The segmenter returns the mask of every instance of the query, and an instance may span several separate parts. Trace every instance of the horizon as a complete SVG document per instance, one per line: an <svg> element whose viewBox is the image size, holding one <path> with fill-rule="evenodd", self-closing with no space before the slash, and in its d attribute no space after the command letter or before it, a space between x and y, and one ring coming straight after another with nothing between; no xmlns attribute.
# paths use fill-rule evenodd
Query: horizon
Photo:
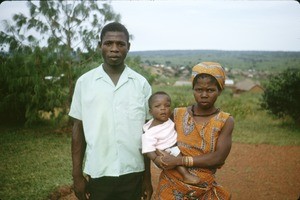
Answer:
<svg viewBox="0 0 300 200"><path fill-rule="evenodd" d="M131 51L130 49L129 53L132 52L130 53L137 52L149 52L166 51L218 51L235 52L285 52L290 53L288 52L295 53L300 53L300 50L294 51L275 50L226 50L210 49L164 49L160 50L145 50Z"/></svg>
<svg viewBox="0 0 300 200"><path fill-rule="evenodd" d="M250 1L234 1L230 0L210 1L197 1L193 0L179 1L165 1L161 0L151 1L121 1L113 0L110 4L115 12L121 15L121 23L126 26L130 34L134 37L131 41L131 52L146 51L185 50L205 50L228 51L269 51L300 52L300 4L296 1L274 1L270 0ZM0 20L7 19L11 19L12 14L21 12L22 13L28 12L26 5L26 1L5 1L0 4ZM99 1L99 4L105 2ZM4 27L0 26L0 30Z"/></svg>

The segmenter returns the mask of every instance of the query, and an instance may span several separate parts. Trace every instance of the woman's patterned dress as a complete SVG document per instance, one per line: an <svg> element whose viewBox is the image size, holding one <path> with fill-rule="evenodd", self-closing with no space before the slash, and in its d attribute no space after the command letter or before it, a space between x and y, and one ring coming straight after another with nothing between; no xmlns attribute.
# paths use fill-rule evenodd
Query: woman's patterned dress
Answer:
<svg viewBox="0 0 300 200"><path fill-rule="evenodd" d="M198 176L202 181L197 185L190 185L183 182L180 174L175 169L162 171L160 176L155 198L157 200L225 200L230 199L230 194L221 186L215 182L215 175L216 169L207 169L192 167L194 168L188 168L190 173ZM206 154L215 151L216 146L220 132L226 121L230 115L222 111L208 121L207 123L203 124L195 123L192 116L187 112L187 108L178 108L174 110L174 120L178 134L178 145L183 155L188 156L196 156Z"/></svg>

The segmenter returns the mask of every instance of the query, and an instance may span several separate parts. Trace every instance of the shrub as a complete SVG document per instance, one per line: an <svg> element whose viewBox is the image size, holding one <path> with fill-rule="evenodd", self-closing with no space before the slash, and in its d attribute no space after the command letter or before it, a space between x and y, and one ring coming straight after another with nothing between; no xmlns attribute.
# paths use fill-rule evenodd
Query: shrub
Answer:
<svg viewBox="0 0 300 200"><path fill-rule="evenodd" d="M300 86L299 88L300 82L300 69L288 69L277 75L271 77L269 81L265 86L265 92L263 95L262 102L261 104L262 108L267 109L271 113L280 118L287 116L290 116L295 122L299 124L300 120Z"/></svg>

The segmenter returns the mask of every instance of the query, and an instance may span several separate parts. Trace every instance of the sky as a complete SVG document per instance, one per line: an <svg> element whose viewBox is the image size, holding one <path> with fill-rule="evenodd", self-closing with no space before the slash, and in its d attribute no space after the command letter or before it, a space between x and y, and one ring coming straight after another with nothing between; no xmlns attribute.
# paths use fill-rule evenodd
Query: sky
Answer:
<svg viewBox="0 0 300 200"><path fill-rule="evenodd" d="M269 0L212 0L208 1L194 0L143 0L137 1L124 0L120 1L114 0L111 3L113 10L121 15L121 21L127 28L134 37L131 43L131 51L162 50L243 50L266 51L300 51L300 3L296 1L284 0L279 0L275 1ZM25 1L7 1L0 4L0 20L11 18L12 14L27 11Z"/></svg>

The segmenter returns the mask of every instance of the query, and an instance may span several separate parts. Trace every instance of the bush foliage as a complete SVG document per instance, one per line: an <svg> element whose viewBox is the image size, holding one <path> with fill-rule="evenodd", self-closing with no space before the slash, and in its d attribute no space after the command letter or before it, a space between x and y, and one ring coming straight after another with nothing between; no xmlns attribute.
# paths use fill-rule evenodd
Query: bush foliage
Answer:
<svg viewBox="0 0 300 200"><path fill-rule="evenodd" d="M287 69L281 73L270 78L268 83L265 86L265 92L263 96L262 107L266 109L271 113L279 117L290 116L295 122L299 124L300 120L300 86L299 88L300 82L300 69Z"/></svg>

